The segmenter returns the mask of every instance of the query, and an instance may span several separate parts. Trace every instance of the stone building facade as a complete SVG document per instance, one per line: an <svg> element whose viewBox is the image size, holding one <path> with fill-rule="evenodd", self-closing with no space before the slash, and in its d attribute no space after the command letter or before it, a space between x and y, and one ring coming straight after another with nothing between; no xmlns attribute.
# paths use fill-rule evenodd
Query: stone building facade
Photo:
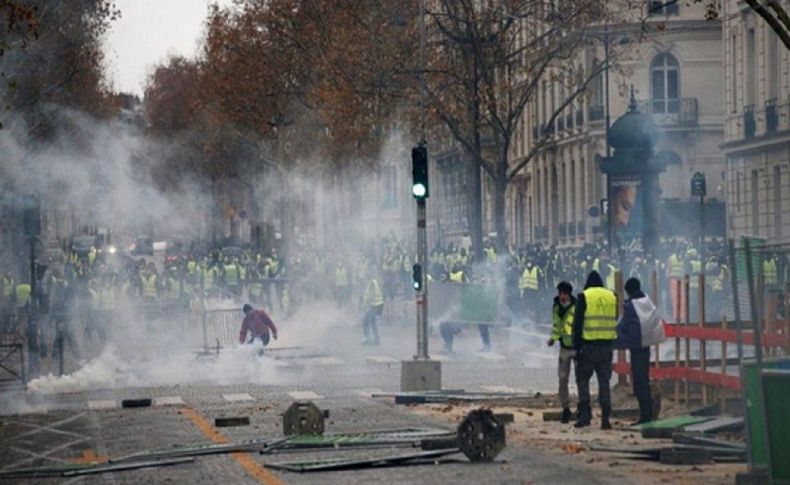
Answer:
<svg viewBox="0 0 790 485"><path fill-rule="evenodd" d="M627 111L630 86L634 88L640 111L651 115L661 131L656 150L665 152L673 162L660 177L661 198L688 201L690 197L690 178L697 170L706 174L709 196L724 199L726 169L720 146L724 135L721 22L705 21L703 7L679 2L668 10L646 14L650 2L645 2L644 13L649 32L646 36L641 21L627 22L602 29L600 39L608 38L609 45L620 50L616 68L610 69L608 75L609 111L612 122ZM606 155L606 88L603 73L588 86L589 96L582 96L572 103L548 127L547 122L570 90L564 83L545 79L537 99L527 107L522 126L513 143L512 159L515 164L529 152L535 141L548 129L551 141L525 168L510 187L507 208L510 243L516 245L537 242L547 245L576 246L605 237L601 217L595 213L606 197L606 180L600 169L598 157ZM602 41L579 53L574 61L586 72L592 72L605 58L606 50Z"/></svg>
<svg viewBox="0 0 790 485"><path fill-rule="evenodd" d="M728 0L723 3L724 108L726 112L724 152L726 156L728 177L727 191L728 195L727 217L729 237L751 235L764 237L773 242L790 242L790 71L790 53L763 19L757 16L744 2ZM790 1L781 1L785 8L790 8Z"/></svg>

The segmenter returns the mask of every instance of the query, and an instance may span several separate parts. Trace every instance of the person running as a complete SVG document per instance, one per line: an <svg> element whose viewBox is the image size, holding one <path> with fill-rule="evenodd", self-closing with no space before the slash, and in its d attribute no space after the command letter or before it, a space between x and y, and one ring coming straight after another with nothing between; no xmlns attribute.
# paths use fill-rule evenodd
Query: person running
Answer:
<svg viewBox="0 0 790 485"><path fill-rule="evenodd" d="M261 309L253 309L250 304L244 304L243 309L245 316L242 323L239 339L241 344L247 343L251 344L258 340L263 344L257 354L263 355L264 349L268 344L270 340L270 334L276 341L278 338L278 333L275 325L267 313ZM248 341L247 338L247 333L251 334Z"/></svg>

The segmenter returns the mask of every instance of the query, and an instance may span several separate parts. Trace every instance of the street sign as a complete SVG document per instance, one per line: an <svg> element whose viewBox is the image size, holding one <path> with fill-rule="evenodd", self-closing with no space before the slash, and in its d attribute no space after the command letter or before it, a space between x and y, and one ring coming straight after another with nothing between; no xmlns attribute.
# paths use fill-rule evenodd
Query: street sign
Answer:
<svg viewBox="0 0 790 485"><path fill-rule="evenodd" d="M706 182L704 174L700 172L696 172L693 176L691 180L691 196L706 196Z"/></svg>

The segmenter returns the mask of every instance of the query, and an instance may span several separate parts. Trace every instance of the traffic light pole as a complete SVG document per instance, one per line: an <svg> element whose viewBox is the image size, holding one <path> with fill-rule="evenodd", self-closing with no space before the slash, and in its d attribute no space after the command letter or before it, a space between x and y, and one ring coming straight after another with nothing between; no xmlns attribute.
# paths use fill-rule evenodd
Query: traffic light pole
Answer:
<svg viewBox="0 0 790 485"><path fill-rule="evenodd" d="M427 270L426 264L427 254L426 213L426 203L425 199L417 199L417 254L418 263L422 269L420 287L416 292L417 344L417 354L415 359L422 360L429 360L428 329L428 294L426 278Z"/></svg>

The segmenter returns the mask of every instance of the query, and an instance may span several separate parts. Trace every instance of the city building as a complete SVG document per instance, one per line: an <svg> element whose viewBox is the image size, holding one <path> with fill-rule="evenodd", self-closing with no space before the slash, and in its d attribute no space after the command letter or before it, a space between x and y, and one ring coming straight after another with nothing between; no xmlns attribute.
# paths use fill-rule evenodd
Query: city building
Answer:
<svg viewBox="0 0 790 485"><path fill-rule="evenodd" d="M719 147L724 139L721 21L706 21L704 6L681 2L653 9L655 2L645 2L645 9L632 21L601 27L598 37L600 41L579 52L575 60L579 72L595 72L609 53L618 53L613 67L593 80L588 86L589 95L579 97L559 113L552 123L548 122L572 90L570 85L550 76L543 80L539 96L527 106L522 125L512 145L512 162L517 164L548 131L549 143L530 161L511 185L506 203L510 244L539 243L564 247L605 239L602 211L607 194L606 177L601 173L598 158L606 155L607 91L609 116L612 122L627 111L630 89L634 89L640 111L652 116L661 131L656 149L669 161L667 169L660 177L661 210L666 221L674 217L689 219L690 179L696 171L706 175L709 197L722 214L726 182L724 156ZM688 224L663 224L663 236L673 236L681 227L691 231ZM486 228L494 227L488 202L486 213Z"/></svg>
<svg viewBox="0 0 790 485"><path fill-rule="evenodd" d="M728 177L727 191L728 195L727 218L729 236L737 238L742 235L762 236L775 243L790 241L790 231L783 226L790 226L790 122L790 54L766 22L741 1L728 0L723 3L724 96L726 113L725 138L722 149L726 156ZM783 1L784 8L788 8L789 2Z"/></svg>

